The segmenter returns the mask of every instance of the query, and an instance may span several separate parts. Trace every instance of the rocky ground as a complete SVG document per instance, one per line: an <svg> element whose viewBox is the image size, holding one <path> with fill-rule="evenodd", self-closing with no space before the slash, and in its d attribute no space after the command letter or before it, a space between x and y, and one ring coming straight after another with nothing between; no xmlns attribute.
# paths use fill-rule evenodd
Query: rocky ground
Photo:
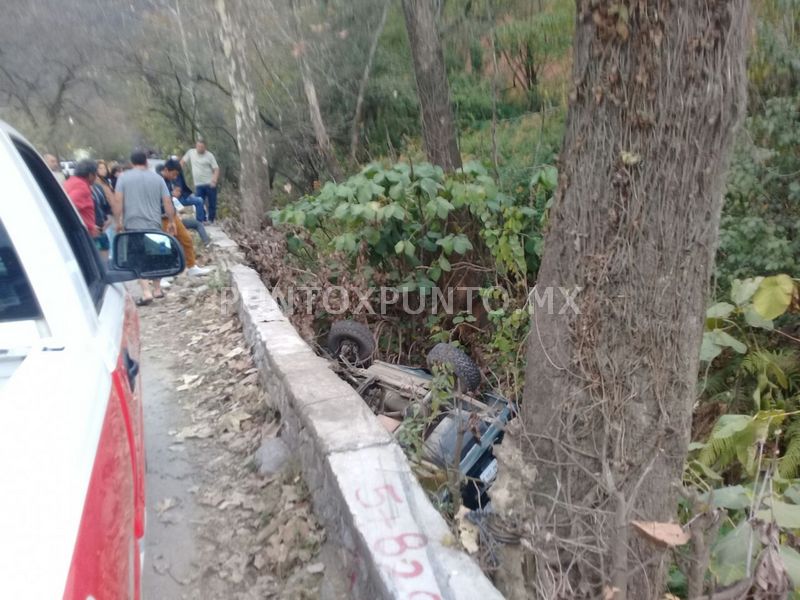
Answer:
<svg viewBox="0 0 800 600"><path fill-rule="evenodd" d="M312 513L310 499L295 466L289 458L279 473L262 475L256 455L263 438L269 446L266 459L275 458L281 442L271 441L279 435L280 423L268 408L236 316L224 314L220 301L221 278L214 275L200 279L178 277L164 298L141 310L147 458L148 526L144 575L144 598L163 600L181 599L318 598L321 592L326 567L320 556L325 534Z"/></svg>

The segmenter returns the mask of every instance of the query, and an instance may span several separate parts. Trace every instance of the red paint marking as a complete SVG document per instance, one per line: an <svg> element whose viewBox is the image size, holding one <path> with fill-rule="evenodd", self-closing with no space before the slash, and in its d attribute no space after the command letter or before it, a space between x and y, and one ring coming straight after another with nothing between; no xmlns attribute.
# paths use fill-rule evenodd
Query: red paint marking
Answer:
<svg viewBox="0 0 800 600"><path fill-rule="evenodd" d="M398 515L396 512L388 511L384 509L379 509L377 517L364 521L367 523L381 523L387 528L391 529L393 523L398 520Z"/></svg>
<svg viewBox="0 0 800 600"><path fill-rule="evenodd" d="M387 501L387 495L392 498L393 501L399 504L403 503L402 497L400 496L392 485L386 485L375 488L372 492L379 500L379 502L366 502L361 496L362 488L358 488L355 493L357 501L365 508L369 509L381 507Z"/></svg>
<svg viewBox="0 0 800 600"><path fill-rule="evenodd" d="M400 557L409 551L420 550L427 546L428 540L425 535L415 532L407 532L392 536L388 536L377 539L371 545L371 549L382 556L399 559L392 564L382 564L380 568L393 578L409 579L418 577L425 572L423 562ZM398 518L397 509L393 509L392 503L404 505L404 500L393 485L388 484L368 490L361 488L355 489L355 496L358 503L364 508L375 514L375 518L366 521L370 523L383 523L388 529ZM407 598L426 598L436 600L442 600L440 594L424 591L414 591Z"/></svg>
<svg viewBox="0 0 800 600"><path fill-rule="evenodd" d="M402 564L407 564L411 567L411 571L403 571L399 570L397 566L393 567L391 571L394 576L404 578L414 578L420 576L424 571L424 567L418 560L412 560L407 563L403 562Z"/></svg>
<svg viewBox="0 0 800 600"><path fill-rule="evenodd" d="M382 555L391 557L400 556L408 550L415 550L423 548L427 545L428 541L426 536L418 533L404 533L397 536L391 536L378 539L373 545L374 550ZM388 549L385 546L390 543L395 544Z"/></svg>

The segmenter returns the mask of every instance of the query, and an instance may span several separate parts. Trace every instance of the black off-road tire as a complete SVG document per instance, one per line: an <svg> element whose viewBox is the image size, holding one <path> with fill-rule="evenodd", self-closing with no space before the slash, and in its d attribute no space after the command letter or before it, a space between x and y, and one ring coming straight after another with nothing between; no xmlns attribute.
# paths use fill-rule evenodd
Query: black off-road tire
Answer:
<svg viewBox="0 0 800 600"><path fill-rule="evenodd" d="M427 356L427 363L429 370L433 370L434 366L439 365L449 365L452 369L455 376L462 390L470 392L475 390L479 387L481 380L481 373L478 367L472 359L460 349L448 343L439 343L430 350Z"/></svg>
<svg viewBox="0 0 800 600"><path fill-rule="evenodd" d="M366 367L371 363L373 354L376 346L374 338L368 327L361 323L347 320L334 322L327 337L327 347L333 358L339 360L343 360L360 367Z"/></svg>

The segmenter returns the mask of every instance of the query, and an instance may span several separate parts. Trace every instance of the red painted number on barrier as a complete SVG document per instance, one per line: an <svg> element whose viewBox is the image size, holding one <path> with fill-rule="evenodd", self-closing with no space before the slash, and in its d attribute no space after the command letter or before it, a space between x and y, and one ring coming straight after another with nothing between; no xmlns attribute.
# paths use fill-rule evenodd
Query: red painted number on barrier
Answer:
<svg viewBox="0 0 800 600"><path fill-rule="evenodd" d="M377 511L379 516L367 522L374 523L382 523L386 528L391 528L393 523L397 520L398 516L396 509L393 511L389 509L392 507L385 507L387 508L382 508Z"/></svg>
<svg viewBox="0 0 800 600"><path fill-rule="evenodd" d="M427 539L425 535L414 533L404 533L397 536L387 537L382 538L376 541L374 545L375 551L383 555L392 557L399 556L404 553L409 549L414 550L424 548L427 544Z"/></svg>
<svg viewBox="0 0 800 600"><path fill-rule="evenodd" d="M403 498L392 485L387 484L365 491L362 487L355 490L356 501L365 509L374 511L381 517L372 522L383 522L387 527L397 519L396 510L391 503L404 504ZM409 550L419 550L427 546L428 542L426 535L418 533L402 533L396 536L383 537L375 541L372 545L373 550L377 553L390 558L400 557ZM416 578L423 574L424 568L423 564L417 560L400 559L396 564L383 566L392 576L405 579ZM407 597L411 600L415 598L421 599L442 600L440 595L425 591L414 591Z"/></svg>
<svg viewBox="0 0 800 600"><path fill-rule="evenodd" d="M370 493L374 495L371 497L367 493L367 500L363 496L361 488L357 489L355 494L357 500L363 507L368 509L381 507L389 497L395 502L400 504L404 502L392 485L385 485L376 488Z"/></svg>
<svg viewBox="0 0 800 600"><path fill-rule="evenodd" d="M397 577L406 578L413 578L417 577L423 573L424 569L423 565L419 561L412 560L402 564L410 567L410 570L402 570L395 565L391 570L393 575Z"/></svg>

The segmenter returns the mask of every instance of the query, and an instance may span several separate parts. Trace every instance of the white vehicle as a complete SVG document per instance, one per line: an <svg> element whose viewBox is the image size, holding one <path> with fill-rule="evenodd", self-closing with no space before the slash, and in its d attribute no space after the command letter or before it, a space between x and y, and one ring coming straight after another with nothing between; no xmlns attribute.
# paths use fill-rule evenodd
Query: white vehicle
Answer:
<svg viewBox="0 0 800 600"><path fill-rule="evenodd" d="M160 231L122 233L115 239L115 264L108 268L101 262L93 242L68 197L38 153L16 132L0 121L0 180L4 186L0 207L0 566L0 598L46 600L139 599L145 520L144 469L138 316L132 300L119 281L173 275L182 270L184 259L177 241Z"/></svg>

